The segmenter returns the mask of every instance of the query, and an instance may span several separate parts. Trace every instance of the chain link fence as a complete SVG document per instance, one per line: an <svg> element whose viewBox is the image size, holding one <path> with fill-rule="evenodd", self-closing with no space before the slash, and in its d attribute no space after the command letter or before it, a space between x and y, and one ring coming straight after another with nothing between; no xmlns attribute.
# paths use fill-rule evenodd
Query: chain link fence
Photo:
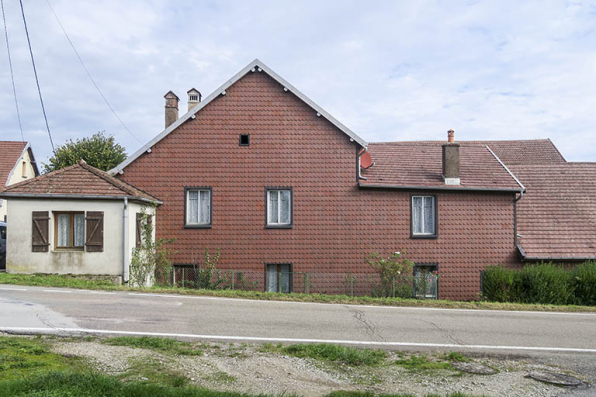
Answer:
<svg viewBox="0 0 596 397"><path fill-rule="evenodd" d="M269 292L341 295L354 296L391 297L411 298L416 297L426 299L435 297L426 293L420 294L421 290L427 290L427 286L416 285L417 278L413 275L396 279L384 280L376 273L334 273L308 272L290 272L280 268L261 271L228 269L202 269L197 266L176 264L173 268L170 281L173 286L185 288L228 290L259 291ZM430 289L436 291L436 285Z"/></svg>

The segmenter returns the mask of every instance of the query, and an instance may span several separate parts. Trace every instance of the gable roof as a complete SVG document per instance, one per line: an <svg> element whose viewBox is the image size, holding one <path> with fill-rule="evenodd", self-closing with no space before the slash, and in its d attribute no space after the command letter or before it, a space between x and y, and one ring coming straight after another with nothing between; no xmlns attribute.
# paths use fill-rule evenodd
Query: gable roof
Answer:
<svg viewBox="0 0 596 397"><path fill-rule="evenodd" d="M361 175L368 179L360 181L360 187L398 188L419 189L463 190L482 190L520 192L523 187L487 146L474 143L460 142L460 185L446 185L442 177L442 146L443 142L413 142L369 143L368 150L374 163L372 167L361 171Z"/></svg>
<svg viewBox="0 0 596 397"><path fill-rule="evenodd" d="M120 199L127 198L133 200L161 204L159 200L144 192L92 166L82 160L77 164L52 172L6 187L0 194L1 198L19 197L24 198L62 198L85 199Z"/></svg>
<svg viewBox="0 0 596 397"><path fill-rule="evenodd" d="M125 167L134 161L153 146L185 122L193 117L197 113L220 95L225 95L227 89L247 74L253 72L265 73L312 108L319 114L363 147L367 147L367 142L360 137L332 116L300 91L280 76L258 59L255 59L234 76L223 84L196 106L181 117L129 157L123 162L108 172L112 175L123 171Z"/></svg>
<svg viewBox="0 0 596 397"><path fill-rule="evenodd" d="M583 260L596 258L596 163L571 163L540 165L513 165L512 170L527 188L527 192L517 205L518 210L518 234L522 236L518 240L518 247L524 260Z"/></svg>
<svg viewBox="0 0 596 397"><path fill-rule="evenodd" d="M31 158L32 165L36 176L40 174L34 159L30 144L28 142L14 141L0 141L0 188L4 186L8 183L10 178L16 169L20 161L25 154L28 150Z"/></svg>

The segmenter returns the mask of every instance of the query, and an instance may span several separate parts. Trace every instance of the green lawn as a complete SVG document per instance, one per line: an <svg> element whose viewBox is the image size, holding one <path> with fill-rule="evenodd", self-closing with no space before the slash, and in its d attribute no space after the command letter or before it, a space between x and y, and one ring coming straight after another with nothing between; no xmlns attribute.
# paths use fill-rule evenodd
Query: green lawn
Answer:
<svg viewBox="0 0 596 397"><path fill-rule="evenodd" d="M422 300L394 298L352 297L341 295L312 294L294 293L288 294L253 291L229 290L202 290L172 287L130 288L113 284L108 280L87 280L66 275L47 275L35 274L31 275L0 273L0 284L9 284L31 286L40 286L100 290L116 290L204 296L208 296L262 300L294 301L303 302L339 304L374 305L382 306L415 307L498 310L561 312L596 312L596 306L588 306L532 304L504 303L479 301Z"/></svg>

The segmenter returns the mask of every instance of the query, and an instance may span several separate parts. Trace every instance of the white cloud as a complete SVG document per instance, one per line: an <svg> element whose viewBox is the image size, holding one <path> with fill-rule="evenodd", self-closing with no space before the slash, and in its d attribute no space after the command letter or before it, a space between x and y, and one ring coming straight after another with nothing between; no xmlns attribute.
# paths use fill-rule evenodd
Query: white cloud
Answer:
<svg viewBox="0 0 596 397"><path fill-rule="evenodd" d="M235 1L84 1L50 0L94 78L128 127L145 143L163 128L163 95L172 88L182 98L189 87L196 87L206 96L257 56L368 141L444 139L446 129L455 128L459 139L514 139L551 137L569 160L596 160L596 79L592 76L596 66L596 4L584 2L500 2L380 1L367 4L357 1L269 1L260 3ZM56 144L102 130L114 135L132 153L141 145L120 126L89 81L45 2L24 1L48 116ZM17 2L5 3L25 135L42 161L50 155ZM0 139L20 139L7 67L0 72ZM0 51L0 62L6 66L6 51Z"/></svg>

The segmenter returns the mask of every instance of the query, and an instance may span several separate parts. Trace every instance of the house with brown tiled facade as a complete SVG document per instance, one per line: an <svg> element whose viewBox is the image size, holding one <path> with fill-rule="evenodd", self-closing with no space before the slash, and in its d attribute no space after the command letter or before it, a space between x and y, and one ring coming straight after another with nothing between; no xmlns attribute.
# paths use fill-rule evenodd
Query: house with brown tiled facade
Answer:
<svg viewBox="0 0 596 397"><path fill-rule="evenodd" d="M440 280L421 294L431 298L476 299L480 291L482 270L495 263L518 269L532 261L553 260L568 264L596 257L596 208L594 201L596 164L567 162L550 140L506 141L456 141L452 130L444 141L368 143L257 59L203 100L197 89L188 90L188 112L179 117L179 98L171 91L166 94L165 129L110 173L131 188L161 203L156 210L156 237L175 239L171 246L175 266L174 279L185 279L184 268L192 272L203 265L204 249L221 252L217 269L233 272L232 286L269 291L369 294L376 276L365 258L375 251L386 257L399 250L415 263L415 281L439 271Z"/></svg>
<svg viewBox="0 0 596 397"><path fill-rule="evenodd" d="M316 292L345 293L346 276L372 273L365 257L374 251L389 256L392 252L406 250L418 273L438 270L441 275L437 298L476 299L480 290L480 273L486 266L497 264L521 268L524 258L545 259L550 255L537 255L541 249L548 251L550 242L522 216L532 212L531 203L542 196L530 175L516 176L514 167L536 168L540 164L558 162L563 168L568 165L550 140L523 141L367 143L261 62L255 60L204 100L192 106L186 114L178 118L178 97L170 93L166 98L166 120L175 120L160 134L112 171L117 177L164 201L157 211L157 235L174 239L175 264L201 263L204 248L221 249L220 267L262 274L255 288L276 291L303 291L303 283L290 276L276 279L276 273L308 274L317 279Z"/></svg>

